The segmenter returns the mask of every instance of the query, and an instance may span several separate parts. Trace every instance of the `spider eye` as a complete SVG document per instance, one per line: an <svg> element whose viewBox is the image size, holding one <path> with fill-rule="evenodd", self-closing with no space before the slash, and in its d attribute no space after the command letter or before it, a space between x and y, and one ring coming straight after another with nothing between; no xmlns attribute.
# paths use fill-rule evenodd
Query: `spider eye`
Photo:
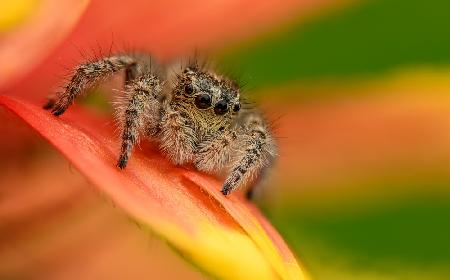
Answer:
<svg viewBox="0 0 450 280"><path fill-rule="evenodd" d="M241 107L240 103L236 103L233 107L233 111L236 112L238 112L239 111Z"/></svg>
<svg viewBox="0 0 450 280"><path fill-rule="evenodd" d="M185 85L184 89L186 93L190 95L193 94L194 90L194 86L193 88L192 84L189 84Z"/></svg>
<svg viewBox="0 0 450 280"><path fill-rule="evenodd" d="M211 96L207 94L201 94L197 96L196 95L195 101L195 105L200 109L206 109L210 107L211 105Z"/></svg>
<svg viewBox="0 0 450 280"><path fill-rule="evenodd" d="M214 112L218 115L222 115L226 113L228 108L228 105L226 101L225 100L221 100L217 102L214 108Z"/></svg>

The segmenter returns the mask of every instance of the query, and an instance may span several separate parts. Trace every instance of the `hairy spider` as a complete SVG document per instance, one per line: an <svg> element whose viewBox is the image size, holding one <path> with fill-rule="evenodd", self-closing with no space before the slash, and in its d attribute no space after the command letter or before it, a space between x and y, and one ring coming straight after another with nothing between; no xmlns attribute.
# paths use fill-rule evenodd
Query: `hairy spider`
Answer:
<svg viewBox="0 0 450 280"><path fill-rule="evenodd" d="M216 174L223 173L228 174L221 191L225 196L234 190L251 182L255 183L255 178L262 175L263 171L271 165L276 154L276 144L267 123L260 113L253 109L241 109L240 88L231 80L217 73L205 66L199 66L196 62L175 71L169 67L152 64L149 54L118 54L82 64L76 67L71 78L55 99L51 99L43 108L48 109L56 116L62 115L79 95L121 70L125 70L125 90L114 104L118 121L121 125L122 142L117 166L122 169L126 167L134 146L140 138L145 137L156 139L162 152L175 164L193 163L198 170ZM253 186L247 192L248 197L252 195Z"/></svg>

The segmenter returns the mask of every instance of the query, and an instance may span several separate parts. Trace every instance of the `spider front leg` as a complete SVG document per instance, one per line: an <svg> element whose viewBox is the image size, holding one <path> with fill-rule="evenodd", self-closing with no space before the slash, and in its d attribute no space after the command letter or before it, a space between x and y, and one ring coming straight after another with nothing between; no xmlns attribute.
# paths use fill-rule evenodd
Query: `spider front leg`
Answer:
<svg viewBox="0 0 450 280"><path fill-rule="evenodd" d="M249 114L244 119L238 137L234 146L237 148L236 153L231 163L231 171L225 182L221 191L226 196L239 187L244 185L255 176L261 176L262 171L271 165L276 154L276 144L265 123L264 119L258 114ZM247 193L247 197L251 195L253 190L251 187Z"/></svg>
<svg viewBox="0 0 450 280"><path fill-rule="evenodd" d="M63 91L57 94L56 99L50 99L48 103L43 107L46 109L51 109L53 114L56 116L62 115L73 102L75 98L90 88L117 72L123 69L127 69L127 77L132 74L131 68L135 67L137 62L134 56L130 55L118 55L101 59L96 61L83 64L76 67L73 75L70 80L65 86Z"/></svg>
<svg viewBox="0 0 450 280"><path fill-rule="evenodd" d="M162 88L158 77L152 74L145 74L128 83L125 88L125 97L120 97L117 115L118 120L122 120L123 124L122 135L122 143L117 166L122 169L126 167L133 148L139 139L139 135L145 128L157 126L157 116L162 108L158 98Z"/></svg>

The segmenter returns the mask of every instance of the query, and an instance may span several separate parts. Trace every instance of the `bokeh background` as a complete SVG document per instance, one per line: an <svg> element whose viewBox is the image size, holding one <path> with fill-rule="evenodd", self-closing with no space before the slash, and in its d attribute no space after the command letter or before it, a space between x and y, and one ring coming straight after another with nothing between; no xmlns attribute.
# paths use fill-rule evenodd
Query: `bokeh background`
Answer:
<svg viewBox="0 0 450 280"><path fill-rule="evenodd" d="M264 187L257 195L256 202L292 248L314 279L450 279L450 2L445 0L299 1L218 1L185 3L181 1L93 1L81 7L74 1L17 1L15 6L6 0L0 16L0 88L3 94L15 95L39 102L54 88L66 66L71 67L81 60L83 52L91 55L106 49L112 44L149 50L162 61L188 54L194 49L207 52L226 71L238 76L250 98L260 105L273 121L280 144L280 158ZM0 279L139 279L153 275L157 279L201 279L205 277L180 258L162 242L145 234L123 213L109 203L60 155L12 115L1 109L0 144ZM108 109L98 105L109 90L108 86L99 88L100 93L84 100L85 106L108 114ZM64 7L73 8L73 14L64 14ZM55 26L59 23L68 27L60 31Z"/></svg>

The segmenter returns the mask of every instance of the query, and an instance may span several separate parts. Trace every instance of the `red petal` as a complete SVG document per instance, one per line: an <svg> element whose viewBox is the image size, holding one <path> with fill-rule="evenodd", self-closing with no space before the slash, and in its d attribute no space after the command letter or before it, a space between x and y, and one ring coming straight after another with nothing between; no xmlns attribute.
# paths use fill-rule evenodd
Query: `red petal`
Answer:
<svg viewBox="0 0 450 280"><path fill-rule="evenodd" d="M116 204L142 223L147 225L170 242L185 255L211 273L218 276L225 277L257 273L270 278L276 275L285 279L304 277L295 259L282 239L263 217L256 208L236 194L226 197L220 193L221 182L211 177L186 168L173 166L160 153L150 146L135 151L128 167L123 171L118 170L115 165L119 145L111 127L106 122L72 110L60 119L53 116L39 107L16 99L2 96L0 102L30 125L59 150L87 177ZM254 252L247 243L235 243L247 235L259 252L257 256ZM241 254L242 258L235 263L235 258ZM223 264L228 270L221 268L216 264ZM218 258L212 264L210 258ZM239 248L243 244L247 247ZM238 239L230 238L240 236ZM228 254L233 257L227 258Z"/></svg>

